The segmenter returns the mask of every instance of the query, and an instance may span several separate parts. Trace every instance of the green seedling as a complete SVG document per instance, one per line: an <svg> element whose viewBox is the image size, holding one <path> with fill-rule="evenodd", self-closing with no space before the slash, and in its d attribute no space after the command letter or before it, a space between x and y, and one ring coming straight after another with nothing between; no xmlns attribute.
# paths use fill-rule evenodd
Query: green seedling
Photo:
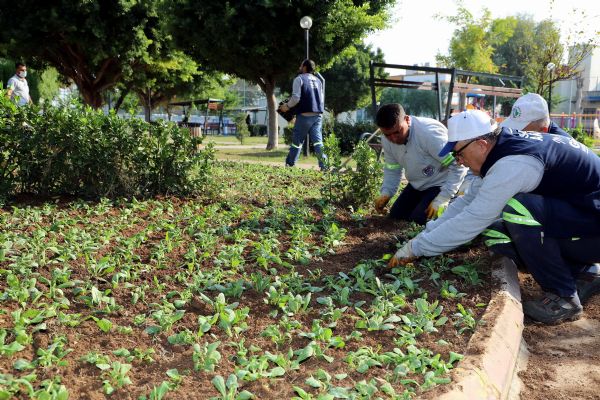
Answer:
<svg viewBox="0 0 600 400"><path fill-rule="evenodd" d="M211 400L246 400L255 398L253 394L245 390L239 392L238 378L233 374L231 374L226 382L221 375L215 376L211 381L213 385L217 390L219 392L220 396L212 398Z"/></svg>
<svg viewBox="0 0 600 400"><path fill-rule="evenodd" d="M192 357L194 368L194 370L199 371L210 372L214 372L215 368L219 363L221 359L221 355L217 349L221 342L217 340L216 342L203 344L202 346L196 343L193 346L193 352Z"/></svg>

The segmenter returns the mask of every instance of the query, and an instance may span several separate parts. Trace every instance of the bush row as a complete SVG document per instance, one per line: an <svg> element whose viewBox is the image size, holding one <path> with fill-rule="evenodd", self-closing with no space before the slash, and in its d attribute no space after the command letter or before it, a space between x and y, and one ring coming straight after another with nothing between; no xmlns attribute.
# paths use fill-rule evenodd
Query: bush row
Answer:
<svg viewBox="0 0 600 400"><path fill-rule="evenodd" d="M47 195L61 195L66 194L85 197L143 197L158 194L172 194L187 195L200 191L209 182L211 161L214 157L212 147L200 152L196 149L202 139L191 136L188 130L166 122L149 124L137 118L124 119L112 113L105 115L100 111L74 104L57 107L17 107L0 92L0 197L24 193Z"/></svg>

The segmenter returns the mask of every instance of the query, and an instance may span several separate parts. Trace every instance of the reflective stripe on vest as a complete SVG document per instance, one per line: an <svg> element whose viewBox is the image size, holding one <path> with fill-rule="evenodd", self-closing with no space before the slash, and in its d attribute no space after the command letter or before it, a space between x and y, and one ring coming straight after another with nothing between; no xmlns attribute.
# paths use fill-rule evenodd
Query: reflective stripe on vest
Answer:
<svg viewBox="0 0 600 400"><path fill-rule="evenodd" d="M502 217L504 221L512 223L517 224L532 226L541 226L541 224L535 220L531 214L519 201L513 198L507 202L507 206L512 207L518 214L503 212Z"/></svg>
<svg viewBox="0 0 600 400"><path fill-rule="evenodd" d="M492 239L485 240L485 245L489 247L493 246L493 245L510 243L511 241L510 237L503 233L496 230L490 229L486 229L483 233L483 235L492 238Z"/></svg>

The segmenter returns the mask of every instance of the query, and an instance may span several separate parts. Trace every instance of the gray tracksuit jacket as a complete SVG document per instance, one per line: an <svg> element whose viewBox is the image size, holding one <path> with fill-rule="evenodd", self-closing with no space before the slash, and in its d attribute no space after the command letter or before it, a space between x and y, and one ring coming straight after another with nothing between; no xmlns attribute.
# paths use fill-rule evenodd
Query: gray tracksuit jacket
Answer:
<svg viewBox="0 0 600 400"><path fill-rule="evenodd" d="M441 195L449 199L457 192L468 169L453 161L446 167L451 158L437 156L448 140L446 127L437 120L411 116L409 134L406 144L400 145L391 142L386 137L382 135L382 145L384 152L384 180L380 191L382 195L392 196L396 193L404 170L406 178L413 187L418 190L424 190L436 186L441 186Z"/></svg>

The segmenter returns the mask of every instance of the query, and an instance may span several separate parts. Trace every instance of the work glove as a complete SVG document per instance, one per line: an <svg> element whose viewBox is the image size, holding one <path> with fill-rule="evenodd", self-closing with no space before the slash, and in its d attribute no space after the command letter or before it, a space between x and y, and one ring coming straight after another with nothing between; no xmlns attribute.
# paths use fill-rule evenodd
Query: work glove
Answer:
<svg viewBox="0 0 600 400"><path fill-rule="evenodd" d="M385 195L381 195L375 200L374 204L375 208L378 213L382 214L384 213L384 209L391 197L392 196Z"/></svg>
<svg viewBox="0 0 600 400"><path fill-rule="evenodd" d="M417 257L412 253L412 240L410 240L399 249L389 261L388 265L391 269L411 262Z"/></svg>
<svg viewBox="0 0 600 400"><path fill-rule="evenodd" d="M440 217L448 206L450 199L443 195L439 194L430 204L426 210L427 218L430 219L434 219Z"/></svg>

